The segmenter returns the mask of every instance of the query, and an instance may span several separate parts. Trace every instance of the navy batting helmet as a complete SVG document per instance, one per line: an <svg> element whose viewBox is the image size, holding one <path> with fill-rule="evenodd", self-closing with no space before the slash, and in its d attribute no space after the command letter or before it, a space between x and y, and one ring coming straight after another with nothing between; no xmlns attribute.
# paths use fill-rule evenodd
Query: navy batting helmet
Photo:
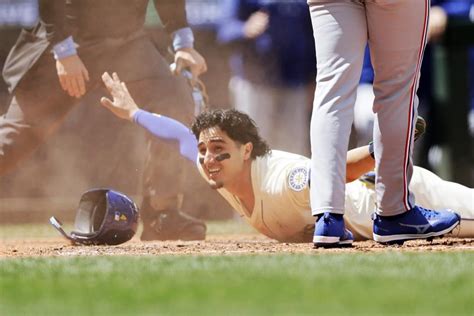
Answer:
<svg viewBox="0 0 474 316"><path fill-rule="evenodd" d="M75 230L69 235L62 229L61 224L54 216L50 218L50 223L64 236L75 244L104 245L117 245L125 242L131 239L136 232L138 224L138 209L135 203L128 197L124 194L110 189L92 189L84 193L80 200L74 224Z"/></svg>

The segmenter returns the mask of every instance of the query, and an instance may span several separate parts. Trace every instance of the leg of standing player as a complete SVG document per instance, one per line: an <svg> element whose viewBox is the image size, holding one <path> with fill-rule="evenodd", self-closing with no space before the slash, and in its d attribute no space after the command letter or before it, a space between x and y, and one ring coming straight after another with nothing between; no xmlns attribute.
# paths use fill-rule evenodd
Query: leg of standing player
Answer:
<svg viewBox="0 0 474 316"><path fill-rule="evenodd" d="M310 6L316 49L316 55L318 67L317 84L313 106L311 126L311 140L312 164L311 183L319 184L311 187L311 204L313 215L328 212L343 214L344 206L344 197L346 154L353 117L353 108L364 55L364 49L367 39L365 13L363 5L355 2L351 3L334 2L322 4L315 4Z"/></svg>
<svg viewBox="0 0 474 316"><path fill-rule="evenodd" d="M37 62L35 70L27 73L15 90L6 113L0 119L0 174L4 174L17 168L18 164L32 154L60 125L76 103L74 99L66 94L60 87L54 65L54 59L45 53Z"/></svg>
<svg viewBox="0 0 474 316"><path fill-rule="evenodd" d="M346 167L346 155L353 116L353 110L357 88L360 77L367 38L367 29L364 5L360 2L344 1L326 1L322 2L314 1L310 6L310 10L315 42L317 65L316 91L314 99L310 133L311 139L312 163L311 183L316 184L311 186L311 207L314 215L340 214L344 214L344 198ZM327 244L337 244L344 231L342 216L336 216L339 229L333 233L319 235L317 223L315 235L315 244L322 245ZM326 218L326 222L330 223L331 218Z"/></svg>
<svg viewBox="0 0 474 316"><path fill-rule="evenodd" d="M376 115L374 125L374 142L376 165L377 214L374 219L373 234L375 240L384 243L402 243L406 240L430 238L447 234L459 224L461 216L449 210L443 210L435 212L416 206L413 193L408 189L413 171L412 154L413 150L414 128L417 115L418 100L416 93L418 87L420 70L425 46L428 23L430 0L416 1L398 1L382 0L366 3L370 52L374 69L374 110Z"/></svg>
<svg viewBox="0 0 474 316"><path fill-rule="evenodd" d="M413 194L407 189L413 172L412 155L414 122L417 116L418 99L415 93L418 87L419 75L426 39L426 32L428 23L429 0L422 1L382 1L366 4L370 51L375 72L374 85L375 98L374 103L375 120L374 125L374 144L376 161L377 181L376 187L380 215L391 216L406 212L414 206Z"/></svg>

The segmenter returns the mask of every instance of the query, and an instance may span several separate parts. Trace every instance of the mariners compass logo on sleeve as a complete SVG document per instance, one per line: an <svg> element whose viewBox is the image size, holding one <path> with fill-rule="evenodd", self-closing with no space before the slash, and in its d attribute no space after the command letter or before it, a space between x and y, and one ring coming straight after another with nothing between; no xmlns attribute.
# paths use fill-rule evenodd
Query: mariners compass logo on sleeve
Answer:
<svg viewBox="0 0 474 316"><path fill-rule="evenodd" d="M290 189L297 192L301 191L306 188L306 186L308 182L309 173L307 168L305 167L295 167L290 170L288 178L288 184L290 188Z"/></svg>

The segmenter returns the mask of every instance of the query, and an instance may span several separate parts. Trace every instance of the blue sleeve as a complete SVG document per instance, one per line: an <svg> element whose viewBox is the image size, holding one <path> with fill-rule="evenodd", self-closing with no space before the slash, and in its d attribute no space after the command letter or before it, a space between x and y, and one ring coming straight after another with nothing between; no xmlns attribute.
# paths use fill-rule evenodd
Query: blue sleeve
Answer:
<svg viewBox="0 0 474 316"><path fill-rule="evenodd" d="M180 122L165 116L153 114L143 110L138 110L133 117L133 121L147 130L152 134L160 139L179 142L180 154L195 164L198 154L197 145L197 141L194 135L185 125Z"/></svg>
<svg viewBox="0 0 474 316"><path fill-rule="evenodd" d="M190 27L187 27L179 29L172 33L173 40L172 44L174 51L176 51L183 48L193 48L194 44L194 36L192 31Z"/></svg>
<svg viewBox="0 0 474 316"><path fill-rule="evenodd" d="M77 45L74 41L72 36L69 36L64 40L58 43L53 46L53 50L54 58L57 60L74 55L77 55L76 45Z"/></svg>

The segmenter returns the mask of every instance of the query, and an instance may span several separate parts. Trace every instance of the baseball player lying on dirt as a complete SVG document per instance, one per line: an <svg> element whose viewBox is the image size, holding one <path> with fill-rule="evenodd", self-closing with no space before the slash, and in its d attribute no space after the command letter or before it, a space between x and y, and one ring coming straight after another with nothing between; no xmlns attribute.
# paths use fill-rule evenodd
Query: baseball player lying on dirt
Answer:
<svg viewBox="0 0 474 316"><path fill-rule="evenodd" d="M113 79L108 73L104 73L103 80L114 100L103 97L101 103L118 117L132 121L141 126L157 137L172 141L177 141L182 155L196 164L203 178L226 199L239 215L262 234L282 242L312 242L315 221L311 213L309 197L309 185L317 187L318 183L309 183L310 175L310 160L303 156L276 150L271 150L260 136L254 123L247 115L235 110L218 110L205 112L197 116L192 126L192 132L184 125L170 118L143 111L135 104L126 87L114 72ZM461 237L474 237L474 211L473 202L474 190L452 182L445 181L429 171L416 166L410 186L416 196L417 203L424 207L433 209L452 208L461 216L461 224L451 234ZM347 157L347 179L345 205L346 214L345 218L346 224L353 233L356 240L372 239L372 222L371 217L376 208L374 189L357 179L374 168L374 160L369 153L369 145L349 151Z"/></svg>

